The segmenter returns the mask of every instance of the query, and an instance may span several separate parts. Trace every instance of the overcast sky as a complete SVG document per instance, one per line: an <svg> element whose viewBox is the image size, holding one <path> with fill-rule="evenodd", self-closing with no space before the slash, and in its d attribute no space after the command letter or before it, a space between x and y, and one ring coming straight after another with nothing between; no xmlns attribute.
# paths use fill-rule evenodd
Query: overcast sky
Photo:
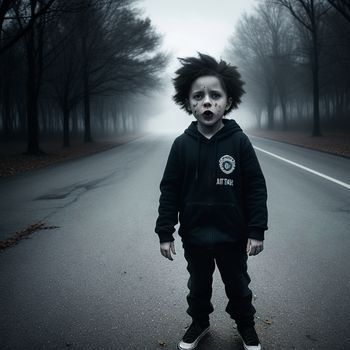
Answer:
<svg viewBox="0 0 350 350"><path fill-rule="evenodd" d="M145 15L149 17L159 33L163 34L163 46L166 51L172 53L174 57L168 68L170 85L170 77L174 76L174 71L179 65L176 57L196 56L197 51L209 54L219 59L220 58L229 38L233 33L236 22L245 11L249 12L258 0L220 0L216 1L200 0L141 0L139 4L140 8L144 9ZM164 112L149 124L151 128L168 129L178 132L183 130L194 118L185 114L185 112L179 110L171 100L172 88L168 93L161 97L160 103L164 106Z"/></svg>

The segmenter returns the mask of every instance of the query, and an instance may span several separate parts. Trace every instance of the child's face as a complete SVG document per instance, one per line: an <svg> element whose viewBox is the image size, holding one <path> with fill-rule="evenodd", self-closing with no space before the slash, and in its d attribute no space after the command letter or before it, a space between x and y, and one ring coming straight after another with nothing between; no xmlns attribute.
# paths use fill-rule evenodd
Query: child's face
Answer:
<svg viewBox="0 0 350 350"><path fill-rule="evenodd" d="M188 108L201 125L207 127L213 127L218 123L220 123L225 111L229 108L232 102L232 98L227 99L227 95L219 79L215 76L201 76L195 80L192 84L189 95Z"/></svg>

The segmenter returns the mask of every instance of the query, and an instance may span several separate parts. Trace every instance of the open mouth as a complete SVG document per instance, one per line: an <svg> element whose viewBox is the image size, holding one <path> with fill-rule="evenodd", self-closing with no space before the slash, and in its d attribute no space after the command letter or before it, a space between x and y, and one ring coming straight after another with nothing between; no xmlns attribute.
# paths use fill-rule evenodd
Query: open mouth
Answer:
<svg viewBox="0 0 350 350"><path fill-rule="evenodd" d="M204 113L203 111L203 115L207 117L211 117L213 114L214 113L208 110L207 109Z"/></svg>

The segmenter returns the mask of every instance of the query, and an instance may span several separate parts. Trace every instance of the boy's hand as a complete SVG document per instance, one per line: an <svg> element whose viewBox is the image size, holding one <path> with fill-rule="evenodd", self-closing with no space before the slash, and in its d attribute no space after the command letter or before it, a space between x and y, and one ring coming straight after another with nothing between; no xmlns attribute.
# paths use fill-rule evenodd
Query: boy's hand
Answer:
<svg viewBox="0 0 350 350"><path fill-rule="evenodd" d="M168 242L160 243L160 250L162 255L170 260L174 260L173 259L171 255L171 252L176 255L174 241L170 242Z"/></svg>
<svg viewBox="0 0 350 350"><path fill-rule="evenodd" d="M263 249L263 241L256 240L251 238L248 238L248 240L246 250L248 255L256 255L260 253Z"/></svg>

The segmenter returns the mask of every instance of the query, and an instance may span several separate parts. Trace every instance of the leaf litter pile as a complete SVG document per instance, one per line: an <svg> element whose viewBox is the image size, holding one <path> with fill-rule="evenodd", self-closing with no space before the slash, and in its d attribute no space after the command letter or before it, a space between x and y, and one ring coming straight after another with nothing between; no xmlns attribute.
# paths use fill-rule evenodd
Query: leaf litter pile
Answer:
<svg viewBox="0 0 350 350"><path fill-rule="evenodd" d="M88 143L73 144L71 147L62 148L58 143L43 143L44 154L40 155L27 155L22 152L27 147L22 143L15 143L1 144L0 161L0 178L12 176L26 171L44 167L56 163L93 154L110 149L133 140L141 136L141 134L131 134L119 136L115 139L107 141L99 141Z"/></svg>
<svg viewBox="0 0 350 350"><path fill-rule="evenodd" d="M19 231L18 231L9 238L5 240L1 240L0 243L0 251L2 251L12 246L16 245L19 241L23 239L28 238L29 235L38 230L60 228L57 226L48 226L43 222L40 221L36 223L31 225L26 228Z"/></svg>
<svg viewBox="0 0 350 350"><path fill-rule="evenodd" d="M350 158L350 149L349 134L345 132L332 132L326 130L322 131L322 136L316 137L311 136L309 132L289 131L282 131L276 130L272 131L266 130L252 130L247 133L256 136L270 139L276 141L280 141L299 146L306 147L312 149L329 153L348 158Z"/></svg>

